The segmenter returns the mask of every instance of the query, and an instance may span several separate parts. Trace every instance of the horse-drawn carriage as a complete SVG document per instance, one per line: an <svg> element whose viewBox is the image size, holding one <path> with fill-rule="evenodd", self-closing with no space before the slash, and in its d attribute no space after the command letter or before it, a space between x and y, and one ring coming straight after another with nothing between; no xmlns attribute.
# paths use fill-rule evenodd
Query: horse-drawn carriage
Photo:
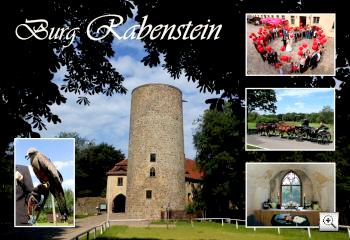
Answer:
<svg viewBox="0 0 350 240"><path fill-rule="evenodd" d="M318 129L311 127L303 125L301 126L296 126L296 139L300 141L307 140L311 141L315 141L319 143L324 144L329 143L331 140L331 133L327 130L330 128L326 127L318 128Z"/></svg>
<svg viewBox="0 0 350 240"><path fill-rule="evenodd" d="M307 140L316 142L322 144L331 143L331 134L328 130L329 128L325 126L317 129L309 126L303 122L301 126L296 126L288 124L283 122L277 123L256 123L256 129L258 134L268 136L274 136L279 135L282 139L286 134L288 139L295 139L299 141Z"/></svg>

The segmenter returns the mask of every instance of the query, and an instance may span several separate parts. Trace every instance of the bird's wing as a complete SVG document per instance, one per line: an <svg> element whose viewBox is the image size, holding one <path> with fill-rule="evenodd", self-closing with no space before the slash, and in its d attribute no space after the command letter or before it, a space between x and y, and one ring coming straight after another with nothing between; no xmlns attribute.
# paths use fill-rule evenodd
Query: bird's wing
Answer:
<svg viewBox="0 0 350 240"><path fill-rule="evenodd" d="M59 210L62 216L64 215L68 216L68 211L66 205L65 197L64 196L64 192L61 184L63 180L63 178L61 174L50 160L44 155L40 153L39 152L37 156L40 167L44 173L44 174L48 176L49 181L50 185L49 189L55 198L58 204Z"/></svg>
<svg viewBox="0 0 350 240"><path fill-rule="evenodd" d="M63 178L61 174L50 160L49 158L48 158L44 155L40 153L38 153L36 157L38 159L38 163L40 168L43 172L45 174L50 178L54 178L60 181L61 182L63 182Z"/></svg>

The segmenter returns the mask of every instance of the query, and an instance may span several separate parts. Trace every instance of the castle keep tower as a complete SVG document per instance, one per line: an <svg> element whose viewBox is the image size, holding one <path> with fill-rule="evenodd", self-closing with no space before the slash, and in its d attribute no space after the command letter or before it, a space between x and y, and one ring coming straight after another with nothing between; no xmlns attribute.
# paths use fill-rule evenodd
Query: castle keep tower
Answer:
<svg viewBox="0 0 350 240"><path fill-rule="evenodd" d="M128 164L127 178L128 178L126 206L126 212L130 218L160 219L161 215L161 211L166 211L167 206L172 210L184 210L185 206L185 175L184 166L185 162L184 155L183 121L182 104L182 94L180 90L172 86L163 84L147 84L134 89L132 94L129 141Z"/></svg>

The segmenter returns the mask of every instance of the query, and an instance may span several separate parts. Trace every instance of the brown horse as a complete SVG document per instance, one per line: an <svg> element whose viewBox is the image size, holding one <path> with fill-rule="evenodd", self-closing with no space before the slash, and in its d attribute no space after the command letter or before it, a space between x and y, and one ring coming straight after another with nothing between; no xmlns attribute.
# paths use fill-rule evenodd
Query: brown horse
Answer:
<svg viewBox="0 0 350 240"><path fill-rule="evenodd" d="M261 135L262 137L265 133L266 136L270 136L272 132L273 133L274 133L276 128L276 124L270 123L257 123L256 125L257 133Z"/></svg>
<svg viewBox="0 0 350 240"><path fill-rule="evenodd" d="M285 133L288 135L288 138L291 138L295 136L295 133L296 127L292 125L289 125L283 122L279 122L281 123L278 123L276 128L277 128L278 131L281 138L283 137Z"/></svg>

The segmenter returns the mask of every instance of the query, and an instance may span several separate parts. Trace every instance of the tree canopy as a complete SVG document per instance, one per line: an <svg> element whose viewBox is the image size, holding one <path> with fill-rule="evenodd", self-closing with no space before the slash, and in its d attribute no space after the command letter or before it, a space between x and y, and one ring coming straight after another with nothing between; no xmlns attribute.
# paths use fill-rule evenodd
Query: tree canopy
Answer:
<svg viewBox="0 0 350 240"><path fill-rule="evenodd" d="M277 107L275 104L277 101L276 95L275 91L271 89L255 90L251 89L247 89L247 110L248 112L252 112L254 110L258 110L270 112L275 113Z"/></svg>
<svg viewBox="0 0 350 240"><path fill-rule="evenodd" d="M199 194L199 199L194 200L204 202L208 216L216 217L221 216L226 217L229 215L236 214L236 217L244 215L244 184L237 184L244 181L244 163L240 158L240 147L243 141L243 136L239 134L239 130L243 121L232 114L231 106L227 104L222 111L210 110L205 111L203 117L199 119L199 125L193 137L195 147L197 151L196 160L201 168L205 173L203 181L203 187Z"/></svg>
<svg viewBox="0 0 350 240"><path fill-rule="evenodd" d="M80 134L76 132L61 132L58 137L63 138L75 138L75 163L76 175L75 173L76 180L75 185L76 193L76 197L105 196L106 192L107 178L106 173L118 162L125 159L125 155L121 151L116 149L112 145L105 143L96 144L94 141L80 136Z"/></svg>
<svg viewBox="0 0 350 240"><path fill-rule="evenodd" d="M124 78L111 64L108 59L114 55L112 47L113 36L111 35L99 41L90 40L84 30L92 19L109 12L118 12L125 20L132 15L133 4L126 0L106 1L60 1L56 0L44 1L9 1L10 18L6 21L8 31L5 35L7 46L12 46L9 52L9 57L6 61L8 74L8 79L0 82L0 110L4 127L0 144L0 152L3 154L9 143L13 141L13 137L39 137L38 131L46 128L45 122L60 123L61 119L50 110L53 104L63 104L67 101L63 93L70 92L78 94L77 103L82 104L90 104L87 95L102 94L109 96L118 93L125 94L126 90L122 85ZM78 27L82 30L76 32L76 37L73 43L67 47L69 40L65 38L53 40L40 40L33 38L24 41L19 39L15 34L15 30L18 25L23 23L27 20L44 19L48 21L48 29L66 27L71 29ZM54 82L54 74L61 70L67 71L64 78ZM104 33L96 31L96 37Z"/></svg>
<svg viewBox="0 0 350 240"><path fill-rule="evenodd" d="M335 113L333 109L329 106L325 106L320 112L305 113L289 112L281 114L260 114L256 112L248 112L247 117L247 122L260 122L265 123L270 122L291 121L300 122L305 118L309 120L309 122L314 123L319 123L322 121L327 124L333 124L334 122Z"/></svg>
<svg viewBox="0 0 350 240"><path fill-rule="evenodd" d="M82 137L76 132L61 132L58 137L74 137L76 144L75 166L76 172L76 182L75 180L76 197L105 196L106 192L107 178L106 173L118 162L126 158L125 156L121 151L116 149L111 145L104 143L97 144L93 141L86 138Z"/></svg>

